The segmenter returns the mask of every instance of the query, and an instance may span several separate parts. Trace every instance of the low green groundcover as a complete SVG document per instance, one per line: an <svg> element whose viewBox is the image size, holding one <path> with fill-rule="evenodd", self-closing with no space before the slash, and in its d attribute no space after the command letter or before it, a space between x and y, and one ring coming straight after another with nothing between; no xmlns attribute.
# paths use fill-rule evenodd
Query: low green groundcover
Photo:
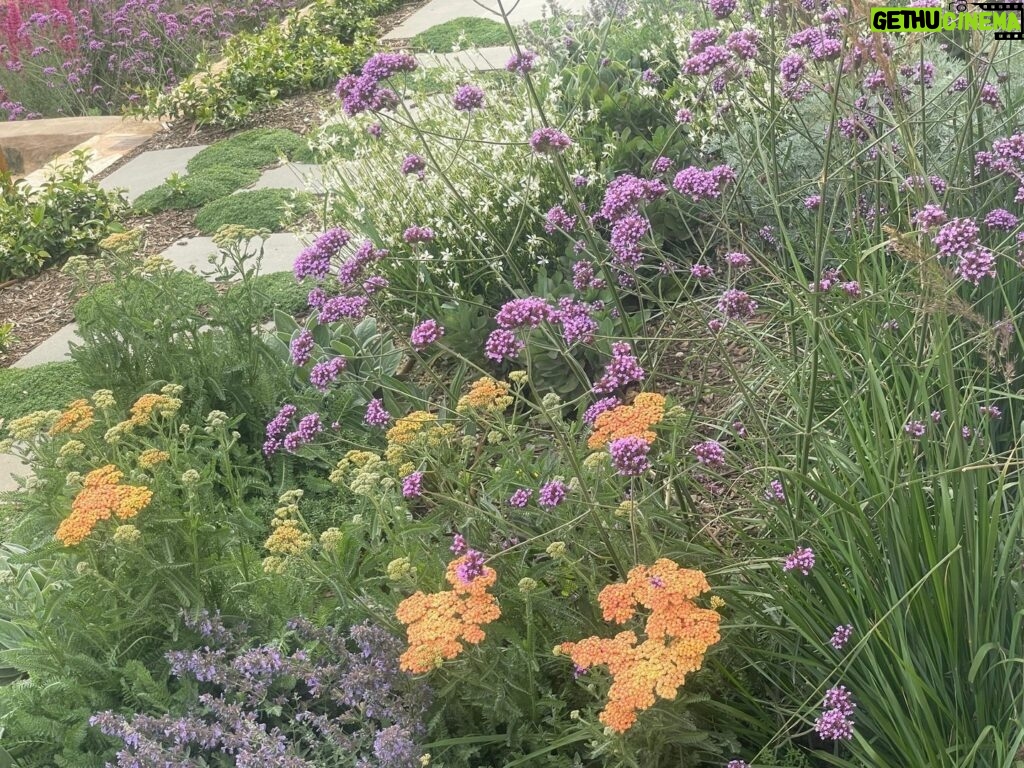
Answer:
<svg viewBox="0 0 1024 768"><path fill-rule="evenodd" d="M299 216L309 211L309 195L298 193L284 189L261 189L239 192L206 204L197 214L195 222L197 228L204 234L212 234L225 225L238 225L255 229L265 229L275 232L282 231L289 218L289 209Z"/></svg>
<svg viewBox="0 0 1024 768"><path fill-rule="evenodd" d="M27 368L12 368L0 369L0 418L7 422L37 410L63 409L70 401L86 395L87 389L76 362L54 362Z"/></svg>
<svg viewBox="0 0 1024 768"><path fill-rule="evenodd" d="M313 158L305 137L285 129L259 128L242 132L214 144L200 151L188 162L187 169L191 175L216 166L228 166L234 168L250 168L259 170L275 165L282 156L289 161L306 162Z"/></svg>
<svg viewBox="0 0 1024 768"><path fill-rule="evenodd" d="M214 165L175 180L171 180L141 195L135 202L133 208L140 213L155 213L167 210L182 210L195 209L254 183L261 176L258 169L244 166Z"/></svg>

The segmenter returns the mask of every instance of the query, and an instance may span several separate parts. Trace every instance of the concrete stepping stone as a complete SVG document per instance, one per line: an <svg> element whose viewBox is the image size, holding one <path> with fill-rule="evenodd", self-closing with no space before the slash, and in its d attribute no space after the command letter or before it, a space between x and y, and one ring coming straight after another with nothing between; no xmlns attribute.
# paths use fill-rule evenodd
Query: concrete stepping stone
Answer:
<svg viewBox="0 0 1024 768"><path fill-rule="evenodd" d="M151 151L142 153L102 180L99 185L107 190L121 188L126 190L129 202L134 202L139 196L163 183L174 173L182 175L187 174L187 162L206 146L204 145Z"/></svg>
<svg viewBox="0 0 1024 768"><path fill-rule="evenodd" d="M500 22L499 8L497 0L432 0L402 23L384 35L383 39L407 39L438 25L462 17L488 18ZM502 5L508 14L512 24L534 21L550 16L550 12L548 0L504 0ZM589 4L589 0L559 0L559 8L569 13L584 12Z"/></svg>
<svg viewBox="0 0 1024 768"><path fill-rule="evenodd" d="M416 58L421 67L429 68L447 67L457 69L461 68L478 71L502 70L515 51L511 46L495 46L447 53L429 53L417 54Z"/></svg>
<svg viewBox="0 0 1024 768"><path fill-rule="evenodd" d="M0 454L0 492L7 492L16 490L20 487L14 476L27 477L32 474L28 466L22 462L19 458L11 454Z"/></svg>
<svg viewBox="0 0 1024 768"><path fill-rule="evenodd" d="M261 177L248 189L282 188L319 194L323 194L326 190L323 171L320 165L303 163L288 163L283 165L263 171Z"/></svg>
<svg viewBox="0 0 1024 768"><path fill-rule="evenodd" d="M77 325L73 323L66 325L14 363L11 367L24 369L45 363L66 361L71 357L69 344L73 342L77 344L83 343L77 332Z"/></svg>
<svg viewBox="0 0 1024 768"><path fill-rule="evenodd" d="M178 268L186 271L195 268L200 274L213 269L208 258L219 250L211 237L196 237L177 242L163 251L160 255L168 259ZM260 274L267 274L292 271L295 258L305 246L296 235L289 233L276 233L270 235L264 243L263 257L260 268ZM254 249L256 245L251 245L250 251Z"/></svg>

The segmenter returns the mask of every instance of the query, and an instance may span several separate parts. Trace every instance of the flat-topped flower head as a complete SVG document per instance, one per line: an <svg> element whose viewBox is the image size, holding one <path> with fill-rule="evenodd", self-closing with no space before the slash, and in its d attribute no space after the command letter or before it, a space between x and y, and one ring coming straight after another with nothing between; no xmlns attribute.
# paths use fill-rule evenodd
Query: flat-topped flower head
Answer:
<svg viewBox="0 0 1024 768"><path fill-rule="evenodd" d="M397 619L407 626L408 647L399 660L402 670L413 673L426 673L438 667L446 660L454 658L464 650L465 644L478 644L486 637L481 627L499 618L501 612L496 600L487 590L496 582L497 574L493 569L483 565L479 553L470 552L450 562L445 576L452 590L429 594L418 591L401 602L396 612ZM472 578L464 579L471 572Z"/></svg>
<svg viewBox="0 0 1024 768"><path fill-rule="evenodd" d="M606 665L613 681L608 693L608 702L599 720L614 731L621 733L629 729L636 721L638 713L652 706L658 698L673 699L689 674L700 669L707 649L719 641L720 616L716 611L698 607L692 600L710 589L703 572L679 568L673 561L662 558L650 566L637 566L630 571L625 582L606 586L598 596L605 620L621 624L635 618L640 608L648 610L642 641L634 631L623 631L609 639L592 637L576 642L564 643L556 650L569 656L580 674L597 665Z"/></svg>

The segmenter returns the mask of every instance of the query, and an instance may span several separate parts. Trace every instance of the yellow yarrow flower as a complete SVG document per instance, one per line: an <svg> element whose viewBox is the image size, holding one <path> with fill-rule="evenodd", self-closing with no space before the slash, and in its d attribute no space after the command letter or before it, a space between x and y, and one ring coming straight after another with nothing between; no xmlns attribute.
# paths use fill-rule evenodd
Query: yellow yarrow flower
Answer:
<svg viewBox="0 0 1024 768"><path fill-rule="evenodd" d="M144 469L149 469L161 463L169 460L170 456L168 452L156 449L147 449L140 454L137 461L140 467Z"/></svg>

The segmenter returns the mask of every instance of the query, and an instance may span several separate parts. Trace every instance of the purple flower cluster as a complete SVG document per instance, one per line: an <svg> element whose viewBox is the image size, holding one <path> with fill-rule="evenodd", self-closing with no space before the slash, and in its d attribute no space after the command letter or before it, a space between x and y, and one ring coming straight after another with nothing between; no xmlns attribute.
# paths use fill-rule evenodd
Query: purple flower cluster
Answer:
<svg viewBox="0 0 1024 768"><path fill-rule="evenodd" d="M485 96L484 92L480 87L473 84L461 84L456 90L453 96L453 106L457 111L470 112L481 108L484 104Z"/></svg>
<svg viewBox="0 0 1024 768"><path fill-rule="evenodd" d="M961 256L970 251L980 246L979 237L980 231L977 225L972 219L964 218L956 218L943 225L932 240L940 257Z"/></svg>
<svg viewBox="0 0 1024 768"><path fill-rule="evenodd" d="M513 331L499 328L490 333L485 343L485 356L490 359L499 362L516 358L525 347L524 343L518 339Z"/></svg>
<svg viewBox="0 0 1024 768"><path fill-rule="evenodd" d="M619 475L630 477L641 475L651 469L651 463L648 455L650 451L650 444L641 437L632 436L611 440L608 447L613 466Z"/></svg>
<svg viewBox="0 0 1024 768"><path fill-rule="evenodd" d="M793 101L800 101L810 93L810 84L804 80L806 69L806 59L800 53L790 53L780 61L780 74L782 81L782 92L785 97Z"/></svg>
<svg viewBox="0 0 1024 768"><path fill-rule="evenodd" d="M422 156L415 154L408 154L403 160L400 170L403 175L417 174L420 179L424 178L426 165L426 161Z"/></svg>
<svg viewBox="0 0 1024 768"><path fill-rule="evenodd" d="M469 584L484 574L484 567L485 559L482 553L473 549L469 549L465 554L463 562L456 567L456 575L463 584Z"/></svg>
<svg viewBox="0 0 1024 768"><path fill-rule="evenodd" d="M365 296L336 296L324 302L318 314L318 323L322 325L335 322L344 319L359 319L365 316L370 304L369 299Z"/></svg>
<svg viewBox="0 0 1024 768"><path fill-rule="evenodd" d="M545 215L545 221L543 227L548 234L553 234L557 231L570 232L576 227L577 221L577 217L567 213L562 205L555 205Z"/></svg>
<svg viewBox="0 0 1024 768"><path fill-rule="evenodd" d="M568 489L565 483L560 480L553 480L540 487L538 494L538 504L545 509L550 509L558 506L564 501L568 493Z"/></svg>
<svg viewBox="0 0 1024 768"><path fill-rule="evenodd" d="M378 261L388 255L388 251L384 249L377 249L370 240L365 240L348 259L341 264L338 273L338 281L341 286L352 289L363 276L367 267L371 264Z"/></svg>
<svg viewBox="0 0 1024 768"><path fill-rule="evenodd" d="M617 397L611 396L600 399L587 408L583 416L584 423L590 426L593 426L598 416L602 413L616 407L621 403Z"/></svg>
<svg viewBox="0 0 1024 768"><path fill-rule="evenodd" d="M585 291L593 289L600 290L606 286L606 280L596 277L596 271L593 262L581 261L574 262L572 269L573 271L573 285L576 290L581 291Z"/></svg>
<svg viewBox="0 0 1024 768"><path fill-rule="evenodd" d="M507 62L505 68L507 71L522 75L525 75L534 69L538 56L534 51L524 49L519 53L513 54Z"/></svg>
<svg viewBox="0 0 1024 768"><path fill-rule="evenodd" d="M363 421L369 426L382 427L389 423L391 419L391 415L384 407L383 401L377 397L368 402Z"/></svg>
<svg viewBox="0 0 1024 768"><path fill-rule="evenodd" d="M798 570L805 576L809 575L810 570L815 566L815 556L813 550L807 547L798 547L794 552L787 556L783 565L783 572Z"/></svg>
<svg viewBox="0 0 1024 768"><path fill-rule="evenodd" d="M838 651L843 649L849 641L854 630L851 624L845 625L838 625L835 629L829 641L832 648Z"/></svg>
<svg viewBox="0 0 1024 768"><path fill-rule="evenodd" d="M533 493L532 489L521 489L514 491L508 500L508 505L514 508L525 508L532 497Z"/></svg>
<svg viewBox="0 0 1024 768"><path fill-rule="evenodd" d="M752 60L757 56L760 39L760 33L755 29L745 29L731 33L728 37L726 43L727 48L738 58L742 60Z"/></svg>
<svg viewBox="0 0 1024 768"><path fill-rule="evenodd" d="M946 212L939 206L934 204L926 204L922 209L917 212L914 218L915 224L923 229L928 229L940 226L947 222Z"/></svg>
<svg viewBox="0 0 1024 768"><path fill-rule="evenodd" d="M665 156L659 156L651 163L651 172L655 174L663 174L668 172L672 169L674 164L672 160Z"/></svg>
<svg viewBox="0 0 1024 768"><path fill-rule="evenodd" d="M389 88L381 87L380 83L401 72L413 72L417 66L416 59L409 54L395 53L376 53L364 64L361 75L349 75L341 78L336 87L335 94L342 102L343 111L350 117L365 111L379 111L394 107L398 102L398 95Z"/></svg>
<svg viewBox="0 0 1024 768"><path fill-rule="evenodd" d="M342 762L386 768L416 768L421 765L422 744L427 734L425 719L433 696L427 685L399 670L400 643L383 629L366 623L341 631L331 626L320 628L303 618L288 622L288 643L246 647L243 633L226 630L220 618L203 612L200 620L212 630L202 635L213 647L167 653L174 677L191 678L203 684L204 694L190 694L184 715L120 715L109 711L96 714L89 722L101 732L125 743L117 755L117 766L157 766L176 768L200 764L308 768L316 764ZM271 727L265 716L268 703L280 710ZM319 757L315 764L305 758L313 753Z"/></svg>
<svg viewBox="0 0 1024 768"><path fill-rule="evenodd" d="M278 413L266 426L266 440L263 446L263 451L266 456L270 456L280 451L283 446L283 438L289 430L292 418L297 414L297 407L290 404L284 404Z"/></svg>
<svg viewBox="0 0 1024 768"><path fill-rule="evenodd" d="M722 191L726 184L736 181L737 177L735 172L729 165L720 165L710 170L703 170L693 165L680 171L676 176L673 182L674 189L679 193L690 198L695 202L705 199L716 199L720 197Z"/></svg>
<svg viewBox="0 0 1024 768"><path fill-rule="evenodd" d="M764 495L766 500L780 503L784 503L786 501L786 497L783 485L781 481L777 479L770 481L769 486Z"/></svg>
<svg viewBox="0 0 1024 768"><path fill-rule="evenodd" d="M335 382L346 367L347 363L345 356L337 356L329 360L318 363L311 369L309 380L311 385L321 392L327 392L331 384Z"/></svg>
<svg viewBox="0 0 1024 768"><path fill-rule="evenodd" d="M708 265L698 263L691 266L690 271L691 276L698 280L701 280L713 277L715 273L713 268Z"/></svg>
<svg viewBox="0 0 1024 768"><path fill-rule="evenodd" d="M615 342L612 346L612 359L606 366L602 375L591 389L596 394L609 394L631 383L638 382L644 378L646 374L632 350L631 345L627 342Z"/></svg>
<svg viewBox="0 0 1024 768"><path fill-rule="evenodd" d="M533 132L530 139L530 145L535 154L548 155L560 154L572 145L572 141L568 135L552 127L543 127Z"/></svg>
<svg viewBox="0 0 1024 768"><path fill-rule="evenodd" d="M717 310L730 319L749 320L755 315L758 305L746 292L736 289L728 289L720 297L716 305Z"/></svg>
<svg viewBox="0 0 1024 768"><path fill-rule="evenodd" d="M718 45L708 45L695 54L691 43L691 55L684 63L682 68L683 74L695 76L706 76L719 69L728 65L732 62L732 54L729 49ZM716 29L715 40L718 34Z"/></svg>
<svg viewBox="0 0 1024 768"><path fill-rule="evenodd" d="M714 440L709 440L695 445L691 448L691 452L695 455L699 464L716 469L721 469L725 467L726 463L724 447L718 442Z"/></svg>
<svg viewBox="0 0 1024 768"><path fill-rule="evenodd" d="M323 431L323 426L318 413L311 413L303 417L299 422L295 430L284 436L283 441L283 448L290 453L294 453L300 447L313 441L317 435Z"/></svg>
<svg viewBox="0 0 1024 768"><path fill-rule="evenodd" d="M414 225L406 229L403 234L403 240L408 244L424 243L433 241L435 237L434 231L429 227Z"/></svg>
<svg viewBox="0 0 1024 768"><path fill-rule="evenodd" d="M309 360L315 344L312 332L304 329L297 334L295 338L290 341L290 356L292 364L300 367L305 365Z"/></svg>
<svg viewBox="0 0 1024 768"><path fill-rule="evenodd" d="M637 214L642 204L653 201L663 196L667 191L665 184L659 180L653 179L649 180L627 174L614 178L606 187L602 204L595 218L614 224L624 218Z"/></svg>
<svg viewBox="0 0 1024 768"><path fill-rule="evenodd" d="M1001 208L991 210L985 217L984 222L989 229L1003 230L1008 232L1015 229L1019 222L1019 218L1010 212Z"/></svg>
<svg viewBox="0 0 1024 768"><path fill-rule="evenodd" d="M832 687L827 691L822 705L824 710L815 722L814 728L820 738L830 741L837 741L848 740L852 738L853 728L855 724L852 719L856 707L849 692L843 685Z"/></svg>
<svg viewBox="0 0 1024 768"><path fill-rule="evenodd" d="M926 431L926 426L924 422L917 420L910 420L904 426L904 432L913 439L917 439L923 436Z"/></svg>
<svg viewBox="0 0 1024 768"><path fill-rule="evenodd" d="M446 329L433 319L428 319L415 326L410 335L410 342L415 350L420 351L437 341L444 335Z"/></svg>
<svg viewBox="0 0 1024 768"><path fill-rule="evenodd" d="M735 9L737 5L737 0L708 0L708 6L712 13L716 19L723 19L729 16Z"/></svg>
<svg viewBox="0 0 1024 768"><path fill-rule="evenodd" d="M310 245L303 249L296 258L293 268L294 274L297 280L302 280L308 277L319 279L326 277L330 269L331 261L351 239L351 235L345 230L340 228L332 228L321 235Z"/></svg>
<svg viewBox="0 0 1024 768"><path fill-rule="evenodd" d="M420 471L414 471L402 479L402 493L404 498L416 498L422 495L423 491L424 472Z"/></svg>

